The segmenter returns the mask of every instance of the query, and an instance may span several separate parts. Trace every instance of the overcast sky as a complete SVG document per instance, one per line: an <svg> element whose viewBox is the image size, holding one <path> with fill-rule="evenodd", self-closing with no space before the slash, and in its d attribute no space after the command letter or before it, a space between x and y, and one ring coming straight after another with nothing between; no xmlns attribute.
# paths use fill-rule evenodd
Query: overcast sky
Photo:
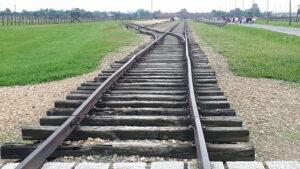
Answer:
<svg viewBox="0 0 300 169"><path fill-rule="evenodd" d="M37 10L43 8L63 9L80 8L87 10L94 11L115 11L130 12L142 8L149 10L151 9L151 0L0 0L0 10L7 8L14 10L16 4L17 11L21 11L22 9L29 10ZM239 8L243 9L243 5L245 9L252 7L253 0L153 0L153 10L160 10L164 12L174 12L178 11L183 8L185 8L191 12L209 12L214 9L221 10L225 10L234 9L235 6ZM289 7L289 0L269 0L269 7L270 11L280 12L284 11L287 12ZM262 11L266 11L267 5L267 0L254 0L259 6ZM297 5L300 5L300 0L292 0L293 11L297 10Z"/></svg>

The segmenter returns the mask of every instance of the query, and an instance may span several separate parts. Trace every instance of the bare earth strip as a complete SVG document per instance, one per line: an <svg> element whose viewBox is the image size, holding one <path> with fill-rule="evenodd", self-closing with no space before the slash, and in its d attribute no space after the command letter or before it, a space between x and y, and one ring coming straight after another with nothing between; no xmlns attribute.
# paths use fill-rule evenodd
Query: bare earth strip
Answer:
<svg viewBox="0 0 300 169"><path fill-rule="evenodd" d="M255 28L270 30L271 31L283 33L291 35L300 36L300 29L298 28L287 27L281 26L264 25L262 24L242 24L242 26L245 26Z"/></svg>
<svg viewBox="0 0 300 169"><path fill-rule="evenodd" d="M225 93L233 107L242 118L245 126L249 128L251 141L254 142L257 151L256 160L300 160L300 88L299 84L289 84L286 82L276 80L260 78L251 78L235 76L229 69L226 58L222 55L214 52L213 48L201 39L197 38L201 48L208 56L211 65L217 74L218 83Z"/></svg>
<svg viewBox="0 0 300 169"><path fill-rule="evenodd" d="M21 130L22 126L26 126L38 123L38 120L42 117L46 115L46 111L50 108L54 106L54 101L61 100L65 98L66 94L73 90L82 83L88 80L92 80L102 70L106 69L115 61L125 57L131 52L138 47L138 46L142 41L138 41L133 44L129 44L128 46L125 46L112 53L107 54L102 60L99 68L95 71L85 75L80 76L52 82L48 83L44 83L35 85L22 86L2 87L0 89L0 144L6 142L21 142ZM150 42L150 37L141 35L141 39L144 39L144 43Z"/></svg>
<svg viewBox="0 0 300 169"><path fill-rule="evenodd" d="M141 25L148 25L158 23L164 22L170 20L168 19L159 19L155 20L138 20L133 22L133 23Z"/></svg>

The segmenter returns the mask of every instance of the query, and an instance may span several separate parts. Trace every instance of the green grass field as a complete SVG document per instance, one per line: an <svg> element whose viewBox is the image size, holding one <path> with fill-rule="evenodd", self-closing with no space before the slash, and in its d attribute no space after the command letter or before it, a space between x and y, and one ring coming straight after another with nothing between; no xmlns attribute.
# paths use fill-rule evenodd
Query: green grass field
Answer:
<svg viewBox="0 0 300 169"><path fill-rule="evenodd" d="M95 69L99 64L101 59L105 54L134 41L138 40L138 36L132 31L127 30L116 21L107 21L105 22L74 24L46 25L32 26L20 26L0 27L0 86L11 85L24 85L56 80L86 73Z"/></svg>
<svg viewBox="0 0 300 169"><path fill-rule="evenodd" d="M292 22L291 26L289 26L289 22L287 21L269 21L269 25L280 26L292 27L296 28L300 28L300 22ZM256 23L259 24L267 24L267 20L257 20Z"/></svg>
<svg viewBox="0 0 300 169"><path fill-rule="evenodd" d="M261 29L257 29L239 26L237 25L227 25L221 28L204 24L194 22L193 25L199 36L214 47L215 50L228 58L230 68L236 75L251 77L260 77L278 79L293 82L300 82L300 37L287 35L279 33L268 31Z"/></svg>

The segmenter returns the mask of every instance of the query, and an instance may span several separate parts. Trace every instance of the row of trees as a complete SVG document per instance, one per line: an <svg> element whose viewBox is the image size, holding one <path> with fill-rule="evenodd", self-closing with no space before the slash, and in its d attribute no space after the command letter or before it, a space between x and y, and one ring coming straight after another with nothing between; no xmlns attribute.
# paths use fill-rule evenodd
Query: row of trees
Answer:
<svg viewBox="0 0 300 169"><path fill-rule="evenodd" d="M13 12L8 7L5 11L0 11L0 15L20 15L27 16L42 17L59 18L70 17L72 12L73 13L75 12L80 14L80 17L85 18L91 18L100 17L104 18L107 17L111 17L119 19L126 18L145 18L150 17L154 15L156 15L160 13L160 11L155 11L153 15L148 11L143 9L140 9L134 12L130 13L123 13L118 11L106 12L95 11L93 12L77 8L70 10L63 10L45 9L41 9L37 11L28 11L24 10L21 12Z"/></svg>
<svg viewBox="0 0 300 169"><path fill-rule="evenodd" d="M241 16L250 17L260 17L264 14L262 12L261 14L260 8L259 10L258 4L254 3L250 9L248 9L244 10L244 11L239 8L233 9L235 10L230 10L229 12L221 11L214 10L211 12L214 17L230 16L233 17L243 17Z"/></svg>
<svg viewBox="0 0 300 169"><path fill-rule="evenodd" d="M211 16L208 17L212 17L250 17L254 17L267 18L271 20L285 21L289 21L290 20L289 13L281 13L281 14L276 16L270 12L261 12L259 8L258 4L254 3L250 9L242 10L239 8L233 9L235 10L230 10L229 12L213 10L211 13ZM291 18L292 21L299 22L300 10L300 8L297 13L294 14Z"/></svg>
<svg viewBox="0 0 300 169"><path fill-rule="evenodd" d="M24 10L20 12L14 12L7 8L6 10L0 12L0 17L3 26L8 25L13 25L34 24L63 23L72 22L74 17L79 19L75 21L87 22L85 21L95 21L107 19L145 19L157 16L162 12L156 11L151 14L148 10L140 9L134 12L130 13L124 13L116 11L117 12L104 12L96 11L92 12L77 8L70 10L61 10L47 9L43 9L36 11L28 11Z"/></svg>

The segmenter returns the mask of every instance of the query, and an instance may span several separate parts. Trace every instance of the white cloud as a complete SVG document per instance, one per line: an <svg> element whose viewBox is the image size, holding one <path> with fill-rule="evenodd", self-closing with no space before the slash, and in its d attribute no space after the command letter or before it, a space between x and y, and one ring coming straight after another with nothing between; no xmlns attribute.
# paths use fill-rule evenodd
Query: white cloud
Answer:
<svg viewBox="0 0 300 169"><path fill-rule="evenodd" d="M140 8L150 10L151 6L151 0L0 0L0 10L7 8L14 10L14 5L16 5L18 11L23 9L28 10L37 10L43 8L66 9L77 8L81 8L93 11L97 10L102 11L120 11L125 12L130 11L134 11ZM154 6L154 10L160 10L166 12L174 12L178 11L183 8L185 8L192 12L207 12L213 10L211 9L226 10L233 9L235 6L243 9L243 1L245 9L250 8L253 0L158 0L153 0ZM269 9L272 11L282 12L283 11L288 11L289 4L289 0L269 0ZM266 11L267 0L254 0L259 6L262 11ZM292 0L293 11L297 11L297 5L300 5L300 0Z"/></svg>

